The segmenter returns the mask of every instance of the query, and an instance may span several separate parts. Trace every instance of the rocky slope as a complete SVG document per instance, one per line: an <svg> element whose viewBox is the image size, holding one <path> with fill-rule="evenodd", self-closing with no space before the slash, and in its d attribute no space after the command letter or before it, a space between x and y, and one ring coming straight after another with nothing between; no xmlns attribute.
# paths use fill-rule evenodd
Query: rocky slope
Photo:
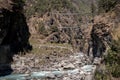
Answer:
<svg viewBox="0 0 120 80"><path fill-rule="evenodd" d="M91 14L91 9L90 9L91 4L89 1L86 5L87 0L83 1L80 0L76 1L72 0L74 1L69 0L63 1L65 0L57 1L53 1L55 0L50 1L46 0L47 1L42 1L40 4L39 1L36 1L36 3L34 1L31 2L27 1L26 14L27 16L30 13L33 15L29 17L28 22L29 27L31 34L40 36L39 37L39 41L41 41L41 43L51 42L52 43L66 43L70 44L74 47L75 51L86 51L85 47L87 46L86 41L87 41L87 37L90 32L90 29L88 32L87 27L90 26L91 26L92 20ZM42 7L35 7L39 4ZM44 8L43 12L44 13L40 12ZM36 9L37 9L37 11L33 11ZM35 3L36 4L32 4L30 3ZM49 3L49 6L46 4ZM44 5L42 4L47 3ZM45 10L47 11L44 12L44 10ZM31 4L30 8L29 6ZM31 13L35 12L34 13L34 14ZM78 12L81 11L83 12ZM67 4L64 4L65 3ZM58 4L60 5L57 5ZM78 5L79 4L81 5ZM50 8L47 8L48 7Z"/></svg>
<svg viewBox="0 0 120 80"><path fill-rule="evenodd" d="M120 10L120 6L118 5L112 10L110 12L97 15L93 18L93 16L94 15L88 14L92 12L90 10L91 3L86 0L78 0L80 1L72 0L74 1L68 0L50 0L52 1L46 0L41 0L41 2L39 2L39 0L34 1L32 0L25 0L26 4L25 11L23 11L23 8L24 2L20 0L1 0L0 3L0 34L0 66L0 76L12 73L11 66L13 70L13 73L23 73L23 78L26 77L23 80L27 78L36 77L34 78L39 77L42 75L42 77L50 79L54 79L73 80L84 80L93 79L94 72L97 66L93 64L97 64L99 66L100 62L101 64L101 58L95 58L98 57L102 57L111 46L110 46L113 39L118 39L119 35L120 22L119 18L120 18L119 12ZM14 55L14 54L28 51L32 48L29 43L29 37L33 48L32 52L28 54L20 55ZM17 78L14 76L21 77L21 75L11 75L9 76L0 78L3 79L8 77L12 77ZM37 72L42 70L45 71L43 75L43 72ZM25 14L27 18L27 23L24 15ZM13 57L13 62L10 66L12 59ZM85 53L89 53L87 57ZM65 46L68 45L72 45L72 49L71 46ZM52 43L53 44L48 44L48 42ZM82 5L77 5L80 3ZM81 13L81 8L83 13ZM79 52L84 52L84 54ZM30 38L30 34L31 32L31 36ZM55 72L53 71L57 71L57 73ZM96 3L96 0L95 1L94 3ZM51 45L54 44L53 46ZM57 45L59 44L60 46ZM35 75L38 74L40 75ZM57 74L58 76L55 75Z"/></svg>

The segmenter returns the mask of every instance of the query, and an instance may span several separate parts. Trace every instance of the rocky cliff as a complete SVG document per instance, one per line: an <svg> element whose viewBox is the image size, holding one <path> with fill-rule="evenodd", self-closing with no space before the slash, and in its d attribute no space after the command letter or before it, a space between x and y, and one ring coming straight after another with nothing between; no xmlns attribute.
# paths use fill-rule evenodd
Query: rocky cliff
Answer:
<svg viewBox="0 0 120 80"><path fill-rule="evenodd" d="M113 9L114 10L107 13L97 16L94 18L94 22L93 27L91 33L91 37L93 41L93 45L95 48L95 52L97 49L96 49L98 46L102 46L100 47L104 49L102 49L103 52L105 48L106 51L105 47L106 45L106 48L110 47L111 43L113 40L117 40L119 37L119 27L120 29L119 21L120 23L119 18L119 13L118 15L119 11L118 13L119 9L119 5L118 5ZM100 41L100 45L99 43Z"/></svg>
<svg viewBox="0 0 120 80"><path fill-rule="evenodd" d="M103 62L99 65L99 66L95 75L97 76L95 76L96 78L94 79L98 80L102 79L105 80L109 79L114 80L119 80L119 65L120 67L119 58L120 58L119 55L120 55L119 52L119 30L120 26L119 21L120 23L119 16L120 18L119 13L118 15L120 9L119 4L115 6L115 8L107 13L102 14L98 16L94 17L94 22L91 33L92 45L93 50L92 48L93 52L93 56L97 57L101 57L105 59L101 61Z"/></svg>
<svg viewBox="0 0 120 80"><path fill-rule="evenodd" d="M30 35L26 21L26 19L23 13L22 14L23 6L22 7L23 3L23 2L20 1L22 0L0 0L0 64L10 63L12 59L13 54L15 54L21 51L21 52L28 51L26 50L30 49L29 39Z"/></svg>

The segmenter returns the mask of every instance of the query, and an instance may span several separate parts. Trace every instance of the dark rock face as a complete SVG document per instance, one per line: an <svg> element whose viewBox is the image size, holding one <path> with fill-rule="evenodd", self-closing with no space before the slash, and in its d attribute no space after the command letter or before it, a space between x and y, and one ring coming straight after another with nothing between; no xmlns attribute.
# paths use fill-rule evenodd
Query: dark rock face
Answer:
<svg viewBox="0 0 120 80"><path fill-rule="evenodd" d="M9 4L11 5L11 9L7 8L8 7L10 6L2 7L0 6L0 65L3 64L7 64L11 63L13 55L19 52L24 52L32 49L31 48L31 47L29 43L29 39L30 35L28 27L26 21L26 19L23 13L22 12L23 6L14 3L18 3L19 3L20 0L18 0L18 2L16 0L15 1L17 2L14 2L14 0L12 0L13 2L13 4ZM8 2L11 1L11 0L7 0ZM2 3L0 3L0 5L2 5ZM0 67L1 69L1 65ZM1 72L0 74L1 76Z"/></svg>
<svg viewBox="0 0 120 80"><path fill-rule="evenodd" d="M112 38L110 31L110 26L107 25L103 23L96 23L98 24L94 24L91 32L91 40L92 38L91 42L92 40L92 46L91 44L92 47L93 57L101 57L105 51L107 47L108 44L109 46L110 42L111 44Z"/></svg>
<svg viewBox="0 0 120 80"><path fill-rule="evenodd" d="M28 30L28 27L26 23L24 15L22 13L14 12L10 12L7 10L4 9L2 10L3 16L1 19L2 19L1 22L2 20L1 24L3 25L0 26L1 28L1 38L3 38L1 41L1 45L9 45L15 49L11 49L14 51L14 50L18 51L20 47L21 51L22 49L22 47L25 46L26 43L27 45L30 34Z"/></svg>

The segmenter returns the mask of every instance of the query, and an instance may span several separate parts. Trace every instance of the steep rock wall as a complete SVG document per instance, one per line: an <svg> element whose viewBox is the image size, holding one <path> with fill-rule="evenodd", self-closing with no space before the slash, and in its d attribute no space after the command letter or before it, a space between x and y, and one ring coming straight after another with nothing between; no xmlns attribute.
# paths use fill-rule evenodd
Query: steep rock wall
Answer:
<svg viewBox="0 0 120 80"><path fill-rule="evenodd" d="M119 3L113 10L107 13L102 14L94 17L94 21L91 32L91 40L92 44L89 46L92 46L92 50L93 54L94 57L98 57L102 56L103 52L104 53L109 47L110 49L111 43L113 40L117 40L120 36L119 34L120 26L119 21L120 23L119 16L120 18L119 13L119 9L120 11Z"/></svg>
<svg viewBox="0 0 120 80"><path fill-rule="evenodd" d="M12 61L8 59L10 58L12 59L13 54L21 51L23 52L29 50L31 48L29 43L29 39L30 35L28 27L26 21L26 19L23 13L22 12L23 7L22 4L23 4L21 0L1 0L0 3L0 48L1 46L0 53L0 63L8 63ZM4 61L3 61L2 57L5 56Z"/></svg>

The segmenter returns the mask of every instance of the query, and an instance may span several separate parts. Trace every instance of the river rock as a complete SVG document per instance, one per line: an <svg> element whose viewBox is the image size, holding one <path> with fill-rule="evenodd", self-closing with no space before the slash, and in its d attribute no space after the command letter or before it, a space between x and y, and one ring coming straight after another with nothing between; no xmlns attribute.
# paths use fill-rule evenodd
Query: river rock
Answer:
<svg viewBox="0 0 120 80"><path fill-rule="evenodd" d="M75 69L75 66L73 64L69 64L65 66L62 68L65 70L71 70Z"/></svg>
<svg viewBox="0 0 120 80"><path fill-rule="evenodd" d="M45 75L48 79L54 79L55 77L55 75L51 73L49 73Z"/></svg>

